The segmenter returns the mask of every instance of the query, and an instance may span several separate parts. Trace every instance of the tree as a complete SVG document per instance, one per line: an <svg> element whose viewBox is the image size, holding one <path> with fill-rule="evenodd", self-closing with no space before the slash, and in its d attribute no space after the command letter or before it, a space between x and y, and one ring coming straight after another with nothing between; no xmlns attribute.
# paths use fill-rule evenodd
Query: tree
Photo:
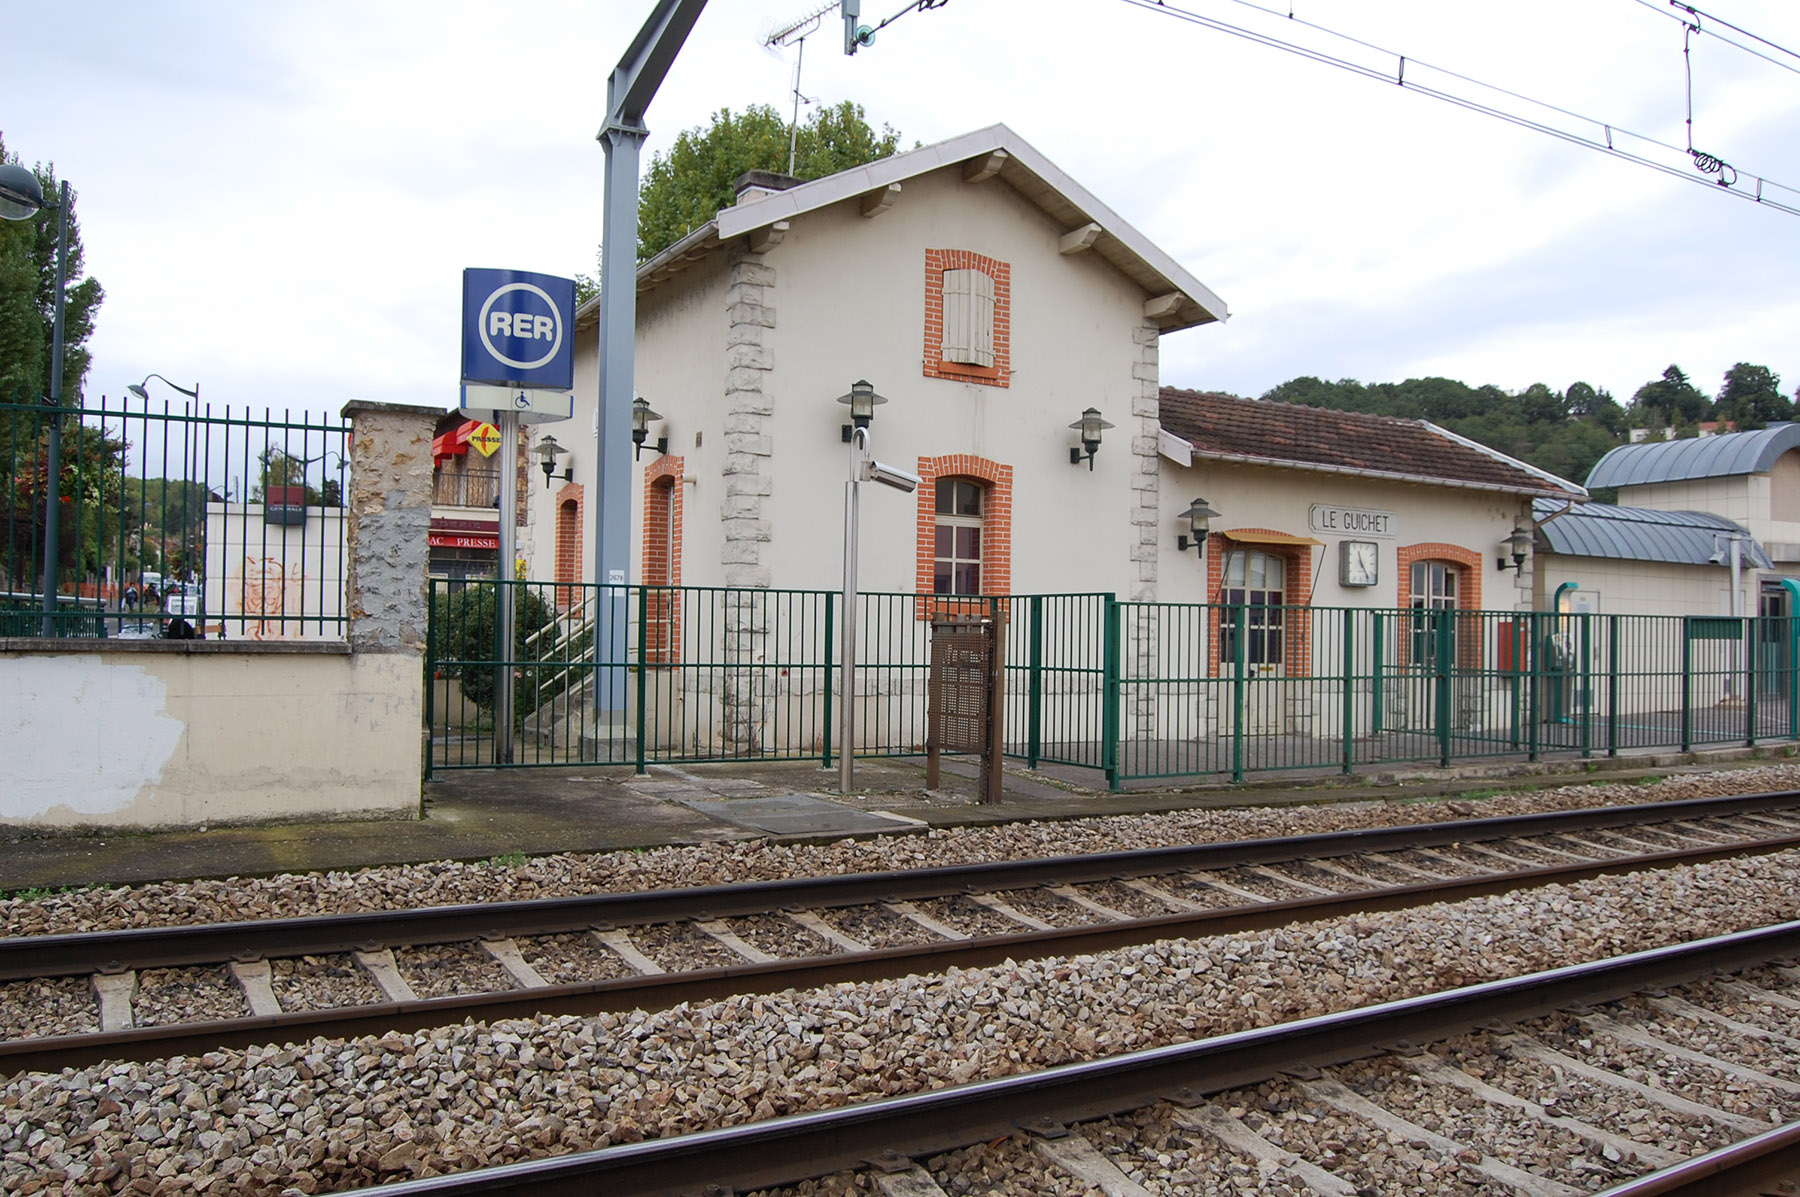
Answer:
<svg viewBox="0 0 1800 1197"><path fill-rule="evenodd" d="M48 395L54 317L57 217L47 211L27 221L0 221L0 403L14 401L35 402ZM82 277L84 258L75 193L71 191L68 219L63 382L63 403L79 402L91 358L86 344L105 293L97 279ZM33 168L47 199L56 195L59 187L54 168L40 165ZM8 155L0 138L0 162L17 162L17 155Z"/></svg>
<svg viewBox="0 0 1800 1197"><path fill-rule="evenodd" d="M1705 395L1693 386L1679 366L1672 363L1658 379L1644 385L1635 393L1631 401L1634 421L1645 421L1639 426L1654 426L1698 422L1709 414L1711 404Z"/></svg>
<svg viewBox="0 0 1800 1197"><path fill-rule="evenodd" d="M1771 423L1792 420L1795 406L1781 393L1779 376L1766 367L1740 362L1725 372L1723 385L1717 397L1716 411L1718 418L1732 421L1739 430L1759 429Z"/></svg>
<svg viewBox="0 0 1800 1197"><path fill-rule="evenodd" d="M653 156L640 190L638 261L643 262L709 220L736 200L732 185L741 174L753 170L787 172L790 128L773 107L753 104L736 115L727 107L714 114L710 127L684 130L666 152ZM794 176L807 181L892 155L898 147L899 134L884 124L878 133L868 124L861 105L847 101L815 110L798 131Z"/></svg>

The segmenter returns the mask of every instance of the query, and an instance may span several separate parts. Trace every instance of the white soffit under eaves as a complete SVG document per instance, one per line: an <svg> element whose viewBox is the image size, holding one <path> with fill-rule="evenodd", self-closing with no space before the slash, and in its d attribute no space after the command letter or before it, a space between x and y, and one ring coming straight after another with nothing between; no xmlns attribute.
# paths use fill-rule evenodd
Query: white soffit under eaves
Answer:
<svg viewBox="0 0 1800 1197"><path fill-rule="evenodd" d="M1025 186L1015 186L1021 195L1073 226L1095 222L1149 272L1167 281L1168 289L1182 293L1213 321L1229 319L1229 306L1188 271L1004 124L996 125L850 169L719 211L717 218L718 233L722 241L946 167L954 166L1002 149L1010 158L1000 177L1004 180L1021 168L1063 200L1080 215L1074 220L1051 210Z"/></svg>

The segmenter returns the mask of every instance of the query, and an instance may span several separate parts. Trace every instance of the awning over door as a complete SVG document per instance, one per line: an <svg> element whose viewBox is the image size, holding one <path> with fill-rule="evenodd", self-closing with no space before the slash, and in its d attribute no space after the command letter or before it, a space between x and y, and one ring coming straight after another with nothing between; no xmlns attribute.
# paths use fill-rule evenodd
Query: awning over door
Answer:
<svg viewBox="0 0 1800 1197"><path fill-rule="evenodd" d="M1226 539L1241 543L1323 547L1324 542L1316 539L1274 532L1243 530L1224 530L1217 533Z"/></svg>

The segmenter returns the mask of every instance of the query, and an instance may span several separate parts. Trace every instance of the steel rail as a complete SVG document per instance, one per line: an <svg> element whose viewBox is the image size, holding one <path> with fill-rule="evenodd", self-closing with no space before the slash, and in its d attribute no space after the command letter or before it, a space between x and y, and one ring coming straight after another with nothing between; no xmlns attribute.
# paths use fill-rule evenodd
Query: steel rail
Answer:
<svg viewBox="0 0 1800 1197"><path fill-rule="evenodd" d="M1012 959L1093 952L1169 938L1223 935L1361 913L1399 910L1588 879L1800 848L1800 835L1360 891L956 941L941 941L863 952L515 990L253 1016L237 1019L0 1042L0 1075L51 1071L113 1060L144 1060L259 1044L369 1035L447 1025L468 1018L483 1020L666 1007L736 995L886 979L914 972L990 966Z"/></svg>
<svg viewBox="0 0 1800 1197"><path fill-rule="evenodd" d="M396 947L756 914L791 908L814 909L1043 886L1071 884L1429 847L1800 808L1800 790L1295 836L903 871L803 878L670 890L223 923L0 938L0 981Z"/></svg>
<svg viewBox="0 0 1800 1197"><path fill-rule="evenodd" d="M1032 1127L1112 1116L1166 1099L1192 1105L1210 1094L1261 1083L1285 1072L1336 1065L1394 1047L1450 1037L1490 1023L1516 1021L1747 967L1800 951L1800 921L1787 923L1218 1037L1020 1075L709 1131L381 1186L383 1197L471 1197L478 1194L528 1194L535 1197L698 1193L710 1184L738 1192L792 1183L883 1159L930 1156Z"/></svg>
<svg viewBox="0 0 1800 1197"><path fill-rule="evenodd" d="M1677 1193L1688 1197L1763 1197L1768 1194L1795 1192L1794 1182L1800 1181L1800 1121L1783 1126L1606 1189L1595 1197L1661 1197Z"/></svg>

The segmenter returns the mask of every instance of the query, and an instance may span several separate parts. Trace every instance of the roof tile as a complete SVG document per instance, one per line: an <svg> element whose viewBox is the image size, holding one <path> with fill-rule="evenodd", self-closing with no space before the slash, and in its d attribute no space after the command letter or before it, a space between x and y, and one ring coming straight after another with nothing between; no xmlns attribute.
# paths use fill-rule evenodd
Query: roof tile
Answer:
<svg viewBox="0 0 1800 1197"><path fill-rule="evenodd" d="M1565 497L1582 493L1572 483L1560 487L1548 477L1505 455L1467 446L1426 422L1163 387L1160 393L1162 428L1195 446L1196 456L1261 461L1292 467L1400 476L1423 482Z"/></svg>

